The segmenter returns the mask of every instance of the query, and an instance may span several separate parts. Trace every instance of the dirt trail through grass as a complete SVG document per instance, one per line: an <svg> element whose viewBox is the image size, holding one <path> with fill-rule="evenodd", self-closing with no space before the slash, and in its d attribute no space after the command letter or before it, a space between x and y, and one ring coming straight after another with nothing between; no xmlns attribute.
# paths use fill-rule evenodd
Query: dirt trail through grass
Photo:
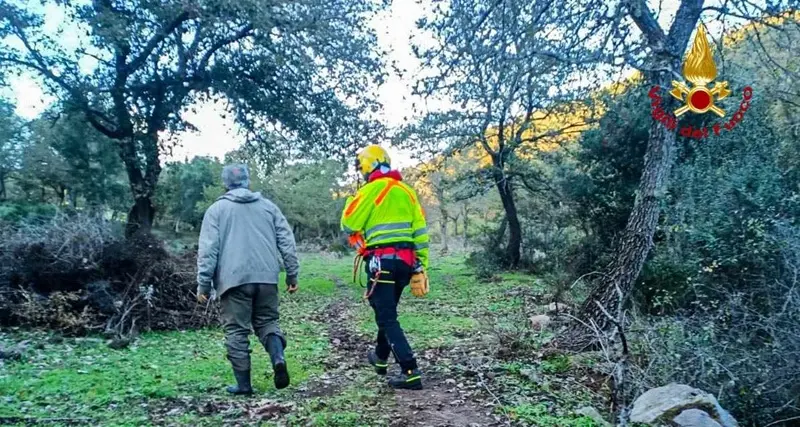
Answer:
<svg viewBox="0 0 800 427"><path fill-rule="evenodd" d="M36 425L53 418L63 419L47 425L68 425L67 419L91 420L94 425L289 426L497 426L590 427L592 420L575 416L575 408L590 403L600 407L591 389L575 379L587 376L590 367L567 356L546 360L535 354L541 336L530 336L525 309L540 292L531 276L507 274L492 283L478 282L459 257L439 258L431 270L432 293L420 300L405 294L399 307L400 321L414 349L423 372L424 391L394 391L370 367L365 359L377 332L372 311L362 298L363 288L352 282L349 260L326 254L303 254L301 290L297 294L281 296L282 327L288 338L287 359L293 384L286 390L274 390L268 356L256 339L252 338L254 398L230 397L223 389L232 380L221 328L143 334L127 349L111 350L100 337L61 337L58 333L15 330L0 331L0 347L23 346L21 360L0 362L0 424ZM389 375L400 373L395 364Z"/></svg>
<svg viewBox="0 0 800 427"><path fill-rule="evenodd" d="M325 372L315 378L305 387L304 395L308 397L329 396L333 395L350 383L349 379L360 373L364 369L362 357L370 347L368 339L364 336L357 333L355 329L355 317L354 313L356 301L342 279L336 276L328 277L335 285L334 299L325 306L324 310L314 315L313 319L327 326L326 334L328 338L331 352L324 362Z"/></svg>
<svg viewBox="0 0 800 427"><path fill-rule="evenodd" d="M429 426L433 427L460 426L487 426L502 425L496 419L487 415L491 410L490 405L473 397L465 396L465 392L457 388L453 377L458 374L436 366L439 352L427 352L433 359L419 360L424 373L424 391L394 391L384 384L382 391L381 406L391 426ZM319 316L319 321L328 323L327 333L332 351L330 358L326 362L327 371L310 383L305 392L307 396L329 396L348 386L354 376L362 376L367 369L366 354L374 346L372 338L355 330L357 305L366 304L340 277L330 276L335 285L336 296ZM400 375L399 366L393 365L388 375Z"/></svg>

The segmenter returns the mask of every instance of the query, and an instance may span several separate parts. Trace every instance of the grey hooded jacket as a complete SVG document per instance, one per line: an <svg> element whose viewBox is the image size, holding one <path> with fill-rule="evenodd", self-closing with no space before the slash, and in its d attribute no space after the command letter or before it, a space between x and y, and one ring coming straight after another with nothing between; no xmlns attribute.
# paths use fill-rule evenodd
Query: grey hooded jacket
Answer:
<svg viewBox="0 0 800 427"><path fill-rule="evenodd" d="M229 191L218 199L206 212L203 219L199 240L198 257L198 293L208 294L213 286L218 297L223 295L227 290L248 283L263 283L278 284L282 258L288 277L297 277L299 269L293 232L286 219L278 207L259 193L243 188L238 188Z"/></svg>

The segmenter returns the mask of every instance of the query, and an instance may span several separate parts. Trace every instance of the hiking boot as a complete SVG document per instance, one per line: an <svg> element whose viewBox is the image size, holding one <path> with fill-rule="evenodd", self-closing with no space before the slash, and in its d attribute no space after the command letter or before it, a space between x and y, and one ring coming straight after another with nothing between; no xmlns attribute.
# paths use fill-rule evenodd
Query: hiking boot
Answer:
<svg viewBox="0 0 800 427"><path fill-rule="evenodd" d="M400 377L389 380L388 385L395 389L421 390L423 388L421 378L421 373L419 369L414 369L412 370L408 370L403 372Z"/></svg>
<svg viewBox="0 0 800 427"><path fill-rule="evenodd" d="M251 378L249 370L245 371L238 371L234 370L234 376L237 384L227 387L227 392L236 395L253 395L253 390L251 384Z"/></svg>
<svg viewBox="0 0 800 427"><path fill-rule="evenodd" d="M278 336L273 334L267 337L267 350L270 356L274 373L274 384L277 389L282 389L287 387L290 383L290 379L284 355L284 348L282 339Z"/></svg>
<svg viewBox="0 0 800 427"><path fill-rule="evenodd" d="M388 364L387 360L382 359L378 358L377 354L373 351L368 352L368 360L370 364L374 367L377 374L380 375L386 375L388 368Z"/></svg>

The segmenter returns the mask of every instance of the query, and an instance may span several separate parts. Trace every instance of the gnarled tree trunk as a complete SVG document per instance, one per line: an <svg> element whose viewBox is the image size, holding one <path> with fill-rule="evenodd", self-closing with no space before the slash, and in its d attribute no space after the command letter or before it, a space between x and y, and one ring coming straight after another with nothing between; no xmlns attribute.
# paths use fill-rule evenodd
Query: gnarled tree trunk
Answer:
<svg viewBox="0 0 800 427"><path fill-rule="evenodd" d="M496 171L495 176L496 184L506 216L509 234L509 239L505 251L506 261L509 267L516 267L519 263L520 259L521 237L521 225L519 221L518 214L514 198L512 185L508 177L503 174L499 169L495 168Z"/></svg>
<svg viewBox="0 0 800 427"><path fill-rule="evenodd" d="M615 315L621 305L627 302L652 246L660 212L660 201L666 191L668 178L672 163L672 154L676 139L676 133L667 129L663 124L653 120L650 126L643 170L632 210L625 228L617 240L614 250L615 257L592 292L583 304L577 316L583 323L576 323L557 341L559 345L581 350L593 344L597 338L584 325L591 325L602 333L610 330L615 326L606 314ZM680 59L685 51L702 11L704 0L682 0L668 35L661 28L644 0L632 0L629 5L631 17L657 53L651 62L650 69L647 82L667 90L674 76L673 70L680 70ZM670 112L675 103L664 96L663 108Z"/></svg>
<svg viewBox="0 0 800 427"><path fill-rule="evenodd" d="M614 326L598 304L602 305L606 312L612 314L617 313L620 304L624 304L631 294L635 283L645 263L647 256L653 245L653 238L658 222L660 211L660 202L667 188L667 180L671 167L676 136L675 132L667 129L660 123L654 121L651 125L645 157L644 168L637 191L634 205L625 228L619 237L614 249L615 257L607 268L605 274L581 307L577 317L588 324L593 324L603 332ZM582 349L590 345L595 337L582 325L576 324L572 332L565 341L571 348Z"/></svg>

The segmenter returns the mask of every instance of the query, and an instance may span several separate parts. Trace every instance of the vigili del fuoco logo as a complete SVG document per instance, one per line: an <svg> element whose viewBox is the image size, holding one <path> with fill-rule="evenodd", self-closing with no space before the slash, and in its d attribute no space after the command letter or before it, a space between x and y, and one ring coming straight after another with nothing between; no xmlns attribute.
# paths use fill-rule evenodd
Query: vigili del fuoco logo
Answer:
<svg viewBox="0 0 800 427"><path fill-rule="evenodd" d="M674 130L678 127L677 118L690 111L696 114L704 114L711 111L722 119L726 116L726 112L718 103L730 95L727 81L715 81L717 74L717 69L707 37L705 26L701 24L698 29L691 48L684 59L683 68L683 74L689 84L672 80L672 89L669 94L684 104L671 113L664 110L661 106L662 99L659 94L660 86L656 85L650 89L649 94L652 109L651 116L670 130ZM752 97L752 89L749 85L743 89L742 98L738 109L729 120L716 123L710 127L696 128L689 126L682 127L679 132L681 136L702 139L709 137L712 131L715 136L721 135L722 130L731 131L743 118Z"/></svg>

